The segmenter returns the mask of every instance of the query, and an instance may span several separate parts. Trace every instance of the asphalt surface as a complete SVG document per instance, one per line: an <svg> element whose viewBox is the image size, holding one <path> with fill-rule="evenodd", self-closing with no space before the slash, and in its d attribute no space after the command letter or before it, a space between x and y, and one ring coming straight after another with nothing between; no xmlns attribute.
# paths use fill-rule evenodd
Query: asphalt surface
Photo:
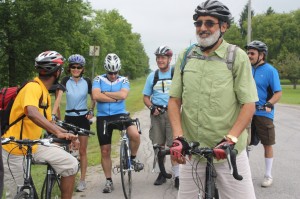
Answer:
<svg viewBox="0 0 300 199"><path fill-rule="evenodd" d="M300 113L300 106L291 106L279 104L276 107L275 119L276 133L276 143L274 146L274 159L272 172L274 181L272 186L268 188L263 188L260 186L264 175L264 152L261 144L252 148L249 158L252 172L252 177L257 199L300 199L300 193L300 127L299 123ZM147 108L133 115L140 119L142 129L141 144L138 155L138 159L145 164L145 169L140 172L133 173L133 188L132 199L176 199L177 191L174 187L173 180L169 180L164 184L160 186L154 186L153 183L158 175L156 172L152 172L153 158L154 155L151 143L149 139L148 134L150 124L149 111ZM120 174L113 175L114 189L112 193L107 194L101 193L105 183L105 178L100 165L88 168L87 177L87 184L88 188L85 192L75 193L73 199L80 199L85 198L89 199L104 198L109 199L124 198L121 185ZM113 161L113 166L119 163L118 159ZM166 168L170 170L169 160L167 159L167 164ZM115 150L119 150L117 146Z"/></svg>

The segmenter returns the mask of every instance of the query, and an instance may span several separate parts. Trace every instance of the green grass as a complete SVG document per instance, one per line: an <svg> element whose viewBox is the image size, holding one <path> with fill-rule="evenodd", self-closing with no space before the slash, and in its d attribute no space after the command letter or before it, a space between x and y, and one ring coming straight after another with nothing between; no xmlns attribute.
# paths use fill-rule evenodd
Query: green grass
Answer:
<svg viewBox="0 0 300 199"><path fill-rule="evenodd" d="M294 90L292 85L282 85L282 96L279 102L280 103L287 104L291 104L300 105L300 85L297 86Z"/></svg>

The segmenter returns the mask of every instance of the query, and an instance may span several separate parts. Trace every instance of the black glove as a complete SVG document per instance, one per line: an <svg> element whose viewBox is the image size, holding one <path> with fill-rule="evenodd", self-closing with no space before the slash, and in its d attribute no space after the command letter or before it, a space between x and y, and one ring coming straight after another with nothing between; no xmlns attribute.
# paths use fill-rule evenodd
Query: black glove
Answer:
<svg viewBox="0 0 300 199"><path fill-rule="evenodd" d="M267 107L273 109L274 105L272 103L268 102L267 101L264 105L264 107Z"/></svg>
<svg viewBox="0 0 300 199"><path fill-rule="evenodd" d="M150 114L151 112L152 116L157 108L157 106L153 105L152 104L149 108L150 110Z"/></svg>
<svg viewBox="0 0 300 199"><path fill-rule="evenodd" d="M176 158L180 158L181 156L185 156L185 152L190 149L190 147L187 141L182 137L178 137L173 141L172 146L170 149L170 154L176 157Z"/></svg>
<svg viewBox="0 0 300 199"><path fill-rule="evenodd" d="M225 150L229 147L231 151L234 148L235 144L235 143L229 140L223 139L214 147L213 152L214 150L214 154L217 160L224 159L228 158L227 157L226 151Z"/></svg>

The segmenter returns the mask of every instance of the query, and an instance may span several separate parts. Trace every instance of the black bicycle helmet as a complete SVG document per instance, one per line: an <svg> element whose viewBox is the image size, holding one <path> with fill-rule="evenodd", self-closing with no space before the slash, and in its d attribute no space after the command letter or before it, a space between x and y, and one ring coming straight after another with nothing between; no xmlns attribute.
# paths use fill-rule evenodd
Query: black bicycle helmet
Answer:
<svg viewBox="0 0 300 199"><path fill-rule="evenodd" d="M245 46L246 50L251 49L255 49L259 51L259 52L263 52L266 56L268 53L268 48L266 44L260 41L256 40L253 41L249 43L249 44Z"/></svg>
<svg viewBox="0 0 300 199"><path fill-rule="evenodd" d="M62 68L63 65L65 60L63 56L59 53L55 51L45 51L37 56L35 59L35 66L38 71L41 75L49 75L53 73Z"/></svg>
<svg viewBox="0 0 300 199"><path fill-rule="evenodd" d="M232 16L227 6L226 6L220 2L215 0L207 0L200 5L199 4L195 10L195 14L193 16L193 20L195 21L197 20L199 16L212 16L217 18L222 21L227 22L227 23L229 26L232 19Z"/></svg>
<svg viewBox="0 0 300 199"><path fill-rule="evenodd" d="M158 47L154 54L157 56L157 55L168 56L168 57L172 57L173 53L171 49L167 46L161 46L159 47Z"/></svg>

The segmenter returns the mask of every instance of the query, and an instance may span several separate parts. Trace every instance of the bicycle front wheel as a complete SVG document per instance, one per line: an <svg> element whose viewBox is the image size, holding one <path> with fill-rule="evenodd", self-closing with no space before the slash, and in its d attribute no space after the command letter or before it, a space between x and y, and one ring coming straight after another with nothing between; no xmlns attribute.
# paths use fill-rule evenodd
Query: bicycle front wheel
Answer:
<svg viewBox="0 0 300 199"><path fill-rule="evenodd" d="M14 198L15 199L29 199L29 194L28 193L24 191L20 191Z"/></svg>
<svg viewBox="0 0 300 199"><path fill-rule="evenodd" d="M61 197L60 182L60 176L55 173L51 174L48 174L45 179L42 189L41 195L41 199L58 199Z"/></svg>
<svg viewBox="0 0 300 199"><path fill-rule="evenodd" d="M124 195L126 199L130 199L131 198L132 182L132 175L129 160L130 162L130 158L128 154L128 146L126 141L122 141L120 149L120 169L122 186Z"/></svg>

